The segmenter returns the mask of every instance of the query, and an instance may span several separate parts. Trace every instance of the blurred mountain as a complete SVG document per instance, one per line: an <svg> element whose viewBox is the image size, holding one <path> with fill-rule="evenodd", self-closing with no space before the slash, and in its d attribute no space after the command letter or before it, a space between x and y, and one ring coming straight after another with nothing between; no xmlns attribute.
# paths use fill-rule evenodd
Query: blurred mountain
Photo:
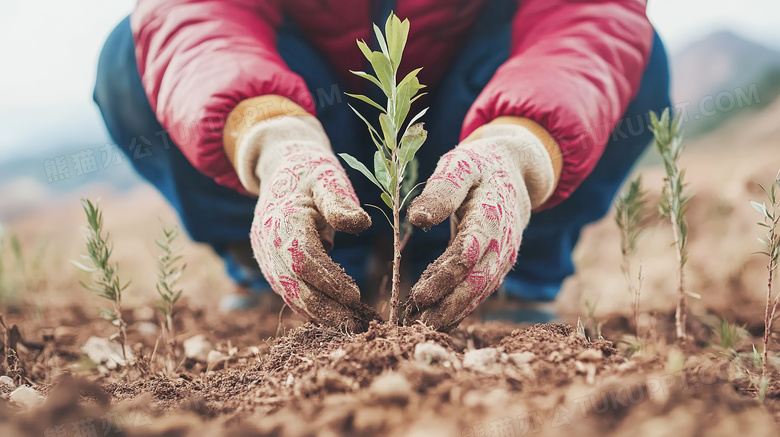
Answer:
<svg viewBox="0 0 780 437"><path fill-rule="evenodd" d="M780 93L780 52L745 39L731 32L718 31L692 44L671 57L672 99L677 108L685 107L685 112L690 123L686 129L689 135L699 134L713 129L743 110L759 110L772 102Z"/></svg>
<svg viewBox="0 0 780 437"><path fill-rule="evenodd" d="M140 180L127 159L116 158L122 153L112 147L98 146L92 148L81 146L77 147L61 147L53 157L51 150L43 152L39 156L21 157L16 159L0 160L0 223L14 220L34 212L45 210L64 203L76 201L89 187L88 191L111 193L125 191L137 186ZM82 162L74 160L74 155L91 150L91 156L95 158L94 167L84 167ZM60 168L56 166L59 160Z"/></svg>
<svg viewBox="0 0 780 437"><path fill-rule="evenodd" d="M116 163L104 146L108 140L97 110L93 103L85 98L83 102L70 102L67 107L48 105L0 114L0 222L7 221L61 202L70 202L92 189L108 192L122 191L136 186L140 180L127 160ZM671 57L672 95L677 108L685 106L686 134L689 138L718 128L737 114L757 111L772 103L780 93L780 51L773 50L729 32L715 32ZM96 170L81 173L73 154L90 151L96 162ZM51 165L58 158L61 169L54 171ZM56 172L63 168L68 168L68 177Z"/></svg>

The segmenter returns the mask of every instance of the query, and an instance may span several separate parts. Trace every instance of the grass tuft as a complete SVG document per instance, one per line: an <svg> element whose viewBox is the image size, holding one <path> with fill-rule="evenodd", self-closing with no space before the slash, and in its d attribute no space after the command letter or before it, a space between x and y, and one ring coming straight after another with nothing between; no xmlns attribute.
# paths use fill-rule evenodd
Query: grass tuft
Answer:
<svg viewBox="0 0 780 437"><path fill-rule="evenodd" d="M101 308L101 315L108 320L118 329L118 337L121 344L127 380L129 383L129 364L126 353L127 343L126 324L122 315L122 293L129 286L130 281L123 284L119 276L119 267L117 263L111 263L110 258L113 248L109 241L110 237L108 232L104 232L103 214L98 205L87 199L82 199L82 205L87 218L87 235L85 235L87 254L80 257L85 262L72 261L73 265L81 270L91 274L90 282L79 281L81 285L112 304L111 308Z"/></svg>

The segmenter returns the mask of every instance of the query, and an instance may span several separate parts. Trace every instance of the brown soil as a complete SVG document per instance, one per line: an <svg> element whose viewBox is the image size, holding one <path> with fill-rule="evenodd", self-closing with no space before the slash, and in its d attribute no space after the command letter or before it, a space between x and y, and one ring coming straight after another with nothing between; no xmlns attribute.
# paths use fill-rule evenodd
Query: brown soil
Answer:
<svg viewBox="0 0 780 437"><path fill-rule="evenodd" d="M67 327L86 316L76 306L51 314L59 328L37 330L20 318L22 331L37 332L17 347L21 365L14 374L17 381L29 383L48 395L45 405L24 413L5 401L0 401L0 436L54 436L62 428L74 436L77 429L133 436L182 435L474 435L557 435L561 432L577 435L619 435L645 429L645 436L662 430L682 430L683 435L733 435L737 430L755 435L776 435L777 425L755 401L755 390L727 361L709 348L687 350L688 360L675 369L671 361L682 352L657 339L655 351L648 349L630 359L610 341L585 339L568 324L546 324L522 327L505 324L468 322L447 335L420 325L396 328L373 322L365 333L351 334L304 323L275 340L257 341L278 328L273 317L263 317L260 324L254 316L208 317L202 312L183 311L178 325L183 332L206 332L219 350L238 349L227 362L211 368L187 359L173 374L164 375L165 357L148 358L156 338L131 331L140 364L132 368L130 384L117 372L101 375L85 364L78 349L85 339L105 328L105 322L99 319L79 329ZM768 391L765 406L780 418L780 386L775 381ZM606 324L606 331L622 322L617 319ZM19 316L8 315L6 325Z"/></svg>
<svg viewBox="0 0 780 437"><path fill-rule="evenodd" d="M174 217L159 196L145 188L126 197L106 196L102 205L123 277L134 279L126 294L124 319L129 323L130 346L137 360L127 383L122 369L110 370L87 359L81 348L91 336L108 338L115 329L97 315L98 300L77 286L80 278L66 260L76 259L84 246L79 228L84 221L76 200L71 208L31 217L9 226L29 255L42 235L52 242L38 268L28 260L26 276L7 268L2 283L17 290L16 296L0 296L0 309L5 327L0 326L0 373L35 388L47 400L33 409L23 409L8 400L9 388L0 383L0 436L304 436L379 435L402 436L668 436L777 436L780 429L780 376L776 365L760 404L760 374L752 358L753 344L760 348L766 275L765 263L749 254L755 251L756 218L746 201L758 197L752 182L767 182L780 160L776 122L770 132L745 123L709 139L707 152L690 152L684 159L694 196L689 215L691 252L687 269L688 288L702 294L702 300L692 300L687 349L673 345L674 262L668 226L652 220L634 260L642 265L644 279L639 322L642 339L633 336L631 305L619 267L618 237L610 217L586 230L575 254L579 273L567 282L555 308L567 323L523 326L468 319L446 335L419 325L398 328L372 323L364 333L352 334L300 322L286 310L279 325L279 307L269 304L262 310L227 316L216 312L215 303L230 287L219 260L204 247L183 241L188 269L181 283L187 297L177 305L175 358L159 335L160 315L153 307L155 292L154 235L160 215L170 224ZM203 335L227 359L211 364L181 357L180 344L194 335ZM720 318L748 329L733 348L724 348L712 328ZM645 170L647 185L657 194L662 176L658 170ZM750 153L733 154L736 144L755 144ZM776 363L779 357L776 332L771 345ZM579 318L586 327L584 336L574 328Z"/></svg>

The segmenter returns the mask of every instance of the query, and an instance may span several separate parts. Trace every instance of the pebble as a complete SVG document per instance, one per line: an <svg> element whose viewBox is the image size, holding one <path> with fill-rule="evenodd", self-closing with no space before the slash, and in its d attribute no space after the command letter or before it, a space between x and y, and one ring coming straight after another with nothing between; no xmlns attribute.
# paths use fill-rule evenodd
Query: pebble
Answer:
<svg viewBox="0 0 780 437"><path fill-rule="evenodd" d="M491 365L497 363L500 355L496 348L481 348L483 349L469 350L464 354L463 365L466 368L477 370L488 370Z"/></svg>
<svg viewBox="0 0 780 437"><path fill-rule="evenodd" d="M126 365L122 352L122 347L118 342L99 337L91 336L81 348L83 352L87 355L90 360L97 364L104 364L108 369L113 370L120 366ZM132 353L128 347L125 351L128 359L132 361Z"/></svg>
<svg viewBox="0 0 780 437"><path fill-rule="evenodd" d="M14 381L11 377L4 375L0 377L0 385L4 385L11 389L17 388L16 387L16 385Z"/></svg>
<svg viewBox="0 0 780 437"><path fill-rule="evenodd" d="M536 355L533 352L528 351L524 352L516 353L509 354L509 359L516 365L526 364L531 362L536 359Z"/></svg>
<svg viewBox="0 0 780 437"><path fill-rule="evenodd" d="M207 358L206 362L210 365L218 363L225 360L228 356L221 352L216 350L212 350L207 354Z"/></svg>
<svg viewBox="0 0 780 437"><path fill-rule="evenodd" d="M504 389L497 388L486 392L478 390L472 390L465 394L462 401L464 406L471 408L483 407L494 408L503 407L510 404L510 394Z"/></svg>
<svg viewBox="0 0 780 437"><path fill-rule="evenodd" d="M346 356L346 352L343 348L339 348L335 350L334 350L329 353L329 358L334 361L338 360Z"/></svg>
<svg viewBox="0 0 780 437"><path fill-rule="evenodd" d="M600 362L603 358L603 354L601 350L591 349L586 349L578 354L577 359L584 362Z"/></svg>
<svg viewBox="0 0 780 437"><path fill-rule="evenodd" d="M20 406L27 408L31 408L40 405L44 399L36 390L28 386L20 386L11 393L9 397L11 401Z"/></svg>
<svg viewBox="0 0 780 437"><path fill-rule="evenodd" d="M407 379L400 373L390 371L383 374L373 381L369 387L368 391L377 398L383 400L389 400L404 401L408 399L412 390L411 386Z"/></svg>
<svg viewBox="0 0 780 437"><path fill-rule="evenodd" d="M144 307L139 307L133 310L133 317L138 321L150 321L154 319L155 315L155 309L149 306L142 306Z"/></svg>
<svg viewBox="0 0 780 437"><path fill-rule="evenodd" d="M184 351L186 357L201 362L207 362L209 352L215 349L213 346L202 334L199 334L184 340L183 345Z"/></svg>
<svg viewBox="0 0 780 437"><path fill-rule="evenodd" d="M135 326L139 333L146 335L157 335L159 329L157 325L151 322L140 322Z"/></svg>
<svg viewBox="0 0 780 437"><path fill-rule="evenodd" d="M438 344L431 342L427 342L423 343L419 343L415 346L414 355L414 359L417 361L429 364L451 362L453 357L445 348Z"/></svg>

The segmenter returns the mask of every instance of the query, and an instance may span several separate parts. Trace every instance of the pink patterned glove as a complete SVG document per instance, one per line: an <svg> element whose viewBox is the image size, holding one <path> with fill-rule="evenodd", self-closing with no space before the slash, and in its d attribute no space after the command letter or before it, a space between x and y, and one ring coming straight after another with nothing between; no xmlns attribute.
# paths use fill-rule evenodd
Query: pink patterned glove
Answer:
<svg viewBox="0 0 780 437"><path fill-rule="evenodd" d="M458 229L445 253L428 267L411 290L405 321L407 325L421 321L435 329L446 330L454 328L483 300L496 290L503 279L515 263L524 230L528 223L532 209L541 205L553 193L555 176L550 154L539 139L524 127L506 124L491 124L481 127L481 139L470 137L456 148L443 156L421 195L414 200L407 211L412 224L426 229L441 222L451 215Z"/></svg>
<svg viewBox="0 0 780 437"><path fill-rule="evenodd" d="M358 233L371 225L370 217L361 207L346 174L331 150L329 141L318 120L311 116L285 116L259 123L248 130L236 148L236 169L243 185L251 192L259 194L250 236L255 256L262 271L275 292L295 311L317 322L354 331L365 329L370 321L378 318L377 313L360 301L360 292L354 280L325 253L333 246L334 229L343 232Z"/></svg>

